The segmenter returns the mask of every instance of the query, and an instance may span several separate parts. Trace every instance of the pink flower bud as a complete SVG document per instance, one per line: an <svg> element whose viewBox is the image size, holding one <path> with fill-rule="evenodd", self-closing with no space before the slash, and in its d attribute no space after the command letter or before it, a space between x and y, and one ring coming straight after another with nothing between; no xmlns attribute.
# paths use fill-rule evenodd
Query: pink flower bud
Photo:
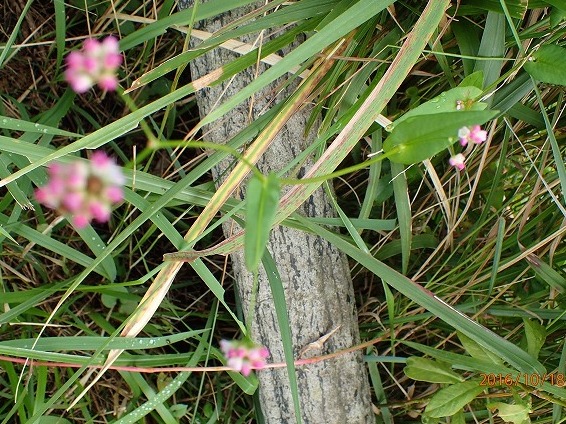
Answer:
<svg viewBox="0 0 566 424"><path fill-rule="evenodd" d="M117 203L123 200L123 191L121 187L113 186L106 188L106 198L112 203Z"/></svg>
<svg viewBox="0 0 566 424"><path fill-rule="evenodd" d="M98 86L102 89L108 91L112 91L116 90L119 84L117 77L114 75L104 75L102 76L101 76L98 82Z"/></svg>
<svg viewBox="0 0 566 424"><path fill-rule="evenodd" d="M457 169L461 171L465 168L465 156L461 153L454 156L449 159L449 164Z"/></svg>
<svg viewBox="0 0 566 424"><path fill-rule="evenodd" d="M106 205L100 202L92 201L89 206L89 210L95 220L102 223L108 221L110 217L111 213L110 208Z"/></svg>
<svg viewBox="0 0 566 424"><path fill-rule="evenodd" d="M85 227L87 226L89 222L89 218L84 215L75 215L72 219L73 224L78 228L80 229Z"/></svg>
<svg viewBox="0 0 566 424"><path fill-rule="evenodd" d="M66 194L62 201L63 205L69 213L77 213L81 208L84 200L83 195L79 192L72 192L67 194Z"/></svg>

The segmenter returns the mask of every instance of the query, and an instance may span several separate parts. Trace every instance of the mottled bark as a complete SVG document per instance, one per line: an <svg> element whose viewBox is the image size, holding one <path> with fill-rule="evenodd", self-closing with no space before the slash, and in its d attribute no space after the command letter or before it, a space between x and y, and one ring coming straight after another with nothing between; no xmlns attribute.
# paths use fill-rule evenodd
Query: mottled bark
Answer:
<svg viewBox="0 0 566 424"><path fill-rule="evenodd" d="M345 256L323 239L296 230L279 226L273 229L268 246L281 276L287 303L295 356L307 345L334 329L340 327L328 340L321 351L309 351L304 357L330 353L359 343L357 316L350 272ZM298 368L297 374L303 422L321 424L370 423L374 422L371 410L369 385L361 351L331 360ZM270 105L269 100L282 101L297 84L280 93L275 92L280 83L274 82L251 101L243 103L219 121L204 129L204 140L224 143L236 134ZM307 108L293 116L258 163L259 168L264 172L280 169L288 163L314 139L316 128L306 137L305 127L310 112ZM266 422L272 424L295 423L289 380L285 369L259 371L261 408ZM259 289L252 328L252 339L269 347L273 362L284 362L283 349L271 293L265 272L261 269L259 280ZM196 94L201 117L209 114L223 92L222 102L251 82L256 72L255 67L240 74L230 82L217 87L203 89ZM221 47L190 63L193 80L202 76L234 59L236 55ZM249 308L253 277L245 268L243 252L236 252L231 257L238 292L245 312ZM323 190L318 190L302 207L300 213L310 216L333 216L333 210ZM196 24L197 28L212 32L253 9L249 7L236 10L204 23ZM229 164L228 160L212 171L221 180ZM239 229L233 221L222 227L227 237ZM247 37L241 41L254 43L255 39ZM266 68L261 65L259 73Z"/></svg>

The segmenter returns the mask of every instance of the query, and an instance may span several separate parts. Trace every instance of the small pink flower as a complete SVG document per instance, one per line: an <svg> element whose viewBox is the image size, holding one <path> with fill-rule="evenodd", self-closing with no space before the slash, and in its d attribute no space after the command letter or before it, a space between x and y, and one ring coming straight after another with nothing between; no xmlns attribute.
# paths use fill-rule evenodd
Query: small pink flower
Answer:
<svg viewBox="0 0 566 424"><path fill-rule="evenodd" d="M94 39L88 39L84 41L82 51L72 51L66 58L66 62L67 68L64 74L66 80L74 91L80 94L85 92L97 84L104 90L115 90L118 86L118 80L116 73L122 62L122 56L119 51L119 41L114 37L110 36L105 38L102 42Z"/></svg>
<svg viewBox="0 0 566 424"><path fill-rule="evenodd" d="M72 219L73 224L78 228L81 229L87 226L89 222L89 218L87 216L81 215L75 215Z"/></svg>
<svg viewBox="0 0 566 424"><path fill-rule="evenodd" d="M117 77L114 75L102 75L99 80L98 82L98 86L102 89L108 91L113 91L117 89L119 83Z"/></svg>
<svg viewBox="0 0 566 424"><path fill-rule="evenodd" d="M72 192L65 195L62 200L63 205L70 213L74 213L79 212L81 208L84 201L83 193L78 192Z"/></svg>
<svg viewBox="0 0 566 424"><path fill-rule="evenodd" d="M123 200L123 191L121 187L115 186L111 186L106 189L105 196L113 203L117 203Z"/></svg>
<svg viewBox="0 0 566 424"><path fill-rule="evenodd" d="M110 218L112 205L119 202L123 199L123 185L125 180L120 168L103 152L99 151L94 153L91 161L87 163L77 161L69 164L53 163L48 166L48 174L50 179L46 185L37 189L35 193L36 199L41 203L50 208L55 209L61 214L70 216L72 223L78 228L83 228L93 219L99 222L107 222Z"/></svg>
<svg viewBox="0 0 566 424"><path fill-rule="evenodd" d="M480 129L482 128L478 125L474 125L471 129L470 134L470 139L473 143L478 144L482 143L482 142L486 141L487 137L487 131Z"/></svg>
<svg viewBox="0 0 566 424"><path fill-rule="evenodd" d="M461 154L457 154L449 159L449 164L457 169L461 171L465 168L465 157L464 155L460 153Z"/></svg>
<svg viewBox="0 0 566 424"><path fill-rule="evenodd" d="M459 141L462 146L466 146L470 142L477 144L481 143L487 139L487 131L481 129L480 125L474 125L471 127L463 127L459 129L458 133Z"/></svg>
<svg viewBox="0 0 566 424"><path fill-rule="evenodd" d="M266 347L253 344L253 343L247 340L237 341L220 340L220 346L221 350L227 359L227 366L236 371L241 372L244 376L248 376L251 372L252 369L261 369L265 367L265 361L269 355L269 351Z"/></svg>

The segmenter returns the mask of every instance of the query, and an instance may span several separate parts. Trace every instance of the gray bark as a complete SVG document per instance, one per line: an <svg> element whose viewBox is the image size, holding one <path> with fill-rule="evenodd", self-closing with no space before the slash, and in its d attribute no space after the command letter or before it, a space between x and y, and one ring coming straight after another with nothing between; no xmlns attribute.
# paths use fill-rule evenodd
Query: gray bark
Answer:
<svg viewBox="0 0 566 424"><path fill-rule="evenodd" d="M340 327L326 342L321 351L309 351L305 357L330 353L360 343L355 300L349 268L346 258L329 243L318 237L278 225L273 229L268 245L282 279L288 310L295 356L297 358L301 349L337 327ZM370 400L370 390L362 353L358 351L330 360L297 368L297 375L303 422L321 424L374 423ZM288 376L285 369L258 371L260 384L259 395L262 412L266 422L271 424L294 423L295 417ZM256 96L252 104L248 101L240 105L222 119L204 129L204 140L225 143L269 106L267 99L283 100L296 85L280 93L275 92L280 82L276 81ZM309 112L308 108L295 114L278 136L258 164L262 172L279 169L291 160L314 139L315 133L304 135ZM252 327L252 338L270 349L272 362L284 362L283 348L271 293L265 272L261 268L259 278L259 288ZM201 117L209 113L223 92L223 101L250 83L254 79L255 68L240 74L230 82L213 88L205 88L196 94ZM231 257L237 289L246 315L250 304L253 277L245 268L243 252L235 252ZM192 78L196 79L233 60L237 56L221 47L190 63ZM323 190L318 190L303 206L300 212L308 216L333 216L333 210ZM253 9L251 5L197 25L198 29L212 32ZM233 221L222 227L227 238L239 229ZM221 180L230 163L226 162L212 171ZM243 42L255 42L252 38L246 37ZM266 68L261 65L259 72Z"/></svg>

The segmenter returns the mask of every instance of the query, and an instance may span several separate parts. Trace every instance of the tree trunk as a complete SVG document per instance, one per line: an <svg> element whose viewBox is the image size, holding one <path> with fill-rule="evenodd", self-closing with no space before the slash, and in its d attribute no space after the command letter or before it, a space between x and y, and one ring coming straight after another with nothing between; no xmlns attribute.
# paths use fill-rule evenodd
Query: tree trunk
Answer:
<svg viewBox="0 0 566 424"><path fill-rule="evenodd" d="M359 335L355 300L347 258L330 244L318 237L278 225L272 231L268 247L279 271L285 292L295 356L297 359L301 349L333 330L339 328L324 344L322 350L306 352L304 357L317 356L359 344ZM303 423L321 424L374 423L370 400L370 390L362 353L358 351L330 360L296 368ZM204 139L217 143L225 143L269 107L269 100L282 101L297 85L276 94L277 81L255 96L253 102L247 101L204 130ZM267 424L295 423L293 402L286 369L270 369L258 372L260 384L259 395L262 413ZM306 108L294 115L259 162L258 166L264 172L279 170L314 140L317 125L306 137L305 130L310 111ZM271 292L264 269L260 269L259 288L252 326L252 339L268 347L273 362L284 362L284 354ZM206 88L197 92L197 102L202 118L211 111L222 95L221 103L251 82L257 69L245 70L231 81L213 88ZM244 311L248 311L254 277L246 270L243 251L230 255L238 292ZM233 60L237 55L220 47L190 63L192 78L196 79ZM300 212L308 216L333 216L333 209L321 188L303 206ZM198 29L213 32L253 9L251 5L197 24ZM223 225L226 238L239 229L233 221ZM229 165L227 161L212 171L220 180ZM254 39L247 37L241 41L254 43ZM258 72L262 72L266 67L260 64Z"/></svg>

